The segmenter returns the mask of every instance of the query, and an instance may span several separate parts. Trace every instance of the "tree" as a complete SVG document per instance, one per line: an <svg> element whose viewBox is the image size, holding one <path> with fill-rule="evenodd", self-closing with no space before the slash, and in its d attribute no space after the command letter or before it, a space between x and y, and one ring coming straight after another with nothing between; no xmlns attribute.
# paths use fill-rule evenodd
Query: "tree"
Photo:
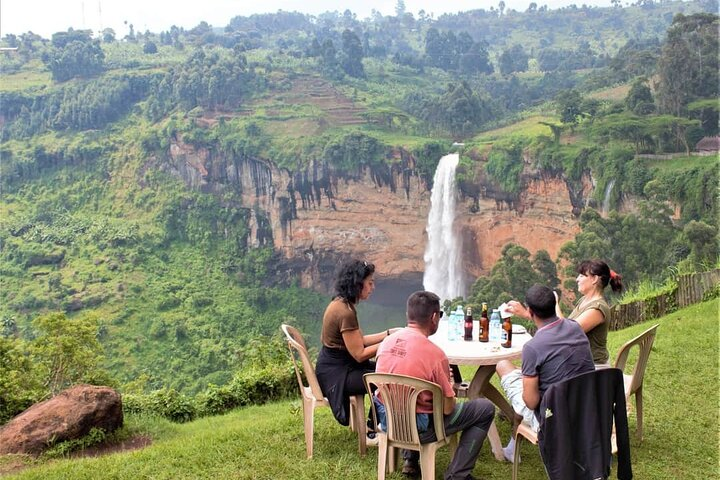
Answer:
<svg viewBox="0 0 720 480"><path fill-rule="evenodd" d="M143 48L143 52L146 54L156 54L158 51L157 45L152 41L148 40L144 45Z"/></svg>
<svg viewBox="0 0 720 480"><path fill-rule="evenodd" d="M702 268L708 265L716 265L718 260L719 250L718 233L717 226L710 225L704 222L692 220L686 224L683 230L684 235L690 245L691 251L689 261L697 268Z"/></svg>
<svg viewBox="0 0 720 480"><path fill-rule="evenodd" d="M30 355L23 342L15 338L6 338L0 335L0 425L25 409L42 397L43 390Z"/></svg>
<svg viewBox="0 0 720 480"><path fill-rule="evenodd" d="M82 381L89 382L100 379L105 383L108 379L107 374L101 369L100 365L102 358L102 348L96 336L98 331L98 323L96 318L92 316L76 319L68 319L63 313L53 313L38 317L31 323L36 331L36 336L31 344L30 349L36 361L44 385L53 395L75 383Z"/></svg>
<svg viewBox="0 0 720 480"><path fill-rule="evenodd" d="M533 265L530 253L523 247L513 243L508 243L503 247L500 258L493 267L489 276L478 278L472 287L468 302L474 305L480 305L483 301L495 306L514 298L522 298L529 287L535 284L543 284L552 288L558 284L547 284L547 275L553 268L544 261L552 262L548 255L546 260L544 255L540 254L541 259L538 263L544 270L539 272Z"/></svg>
<svg viewBox="0 0 720 480"><path fill-rule="evenodd" d="M111 43L115 42L116 38L116 34L113 28L105 28L102 32L102 38L104 43Z"/></svg>
<svg viewBox="0 0 720 480"><path fill-rule="evenodd" d="M405 15L406 11L406 6L404 0L397 0L395 8L395 13L397 18L401 18Z"/></svg>
<svg viewBox="0 0 720 480"><path fill-rule="evenodd" d="M528 64L529 56L526 54L521 45L516 44L502 52L498 59L500 71L502 75L507 75L514 72L525 72L528 68Z"/></svg>
<svg viewBox="0 0 720 480"><path fill-rule="evenodd" d="M363 54L363 49L360 40L356 34L349 29L345 29L342 34L342 55L341 66L345 73L353 77L360 78L365 78L365 73L362 62Z"/></svg>
<svg viewBox="0 0 720 480"><path fill-rule="evenodd" d="M560 120L564 123L574 126L578 123L579 119L583 113L581 108L582 100L583 100L581 95L576 89L571 89L560 92L556 97L555 101L557 105L557 109L560 116Z"/></svg>
<svg viewBox="0 0 720 480"><path fill-rule="evenodd" d="M343 77L343 72L337 58L337 53L332 40L326 38L321 47L320 65L323 75L332 79L339 79Z"/></svg>
<svg viewBox="0 0 720 480"><path fill-rule="evenodd" d="M484 42L472 42L467 50L462 52L460 57L459 68L462 74L473 74L478 73L491 74L493 71L493 67L489 59L489 54L487 48L487 44Z"/></svg>
<svg viewBox="0 0 720 480"><path fill-rule="evenodd" d="M644 77L640 77L634 81L625 99L625 104L628 109L634 113L641 115L645 115L654 112L655 108L653 96L649 86L648 85L648 79Z"/></svg>
<svg viewBox="0 0 720 480"><path fill-rule="evenodd" d="M688 103L697 99L718 97L720 81L718 70L719 43L718 38L718 15L702 13L688 16L678 14L674 19L667 36L658 65L658 77L657 98L660 111L677 116L683 116Z"/></svg>
<svg viewBox="0 0 720 480"><path fill-rule="evenodd" d="M53 38L53 43L57 45L43 56L43 60L48 66L55 81L61 82L76 77L92 77L104 71L104 60L105 56L98 40L78 39L78 35L56 37L56 33Z"/></svg>

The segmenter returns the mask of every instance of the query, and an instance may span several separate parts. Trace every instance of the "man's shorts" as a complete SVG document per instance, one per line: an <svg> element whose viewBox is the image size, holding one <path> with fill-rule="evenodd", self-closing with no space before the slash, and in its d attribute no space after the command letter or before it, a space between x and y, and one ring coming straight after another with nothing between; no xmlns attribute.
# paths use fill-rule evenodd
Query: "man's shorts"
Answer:
<svg viewBox="0 0 720 480"><path fill-rule="evenodd" d="M522 398L523 390L523 384L521 371L517 369L501 378L501 385L514 410L517 414L522 415L524 423L528 424L533 430L537 432L539 428L539 423L533 410L527 407Z"/></svg>

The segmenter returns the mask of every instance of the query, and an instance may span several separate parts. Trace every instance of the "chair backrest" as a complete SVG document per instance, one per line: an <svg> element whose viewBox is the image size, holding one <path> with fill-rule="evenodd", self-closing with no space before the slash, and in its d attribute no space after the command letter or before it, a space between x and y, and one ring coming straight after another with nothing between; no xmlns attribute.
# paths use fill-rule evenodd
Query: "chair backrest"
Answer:
<svg viewBox="0 0 720 480"><path fill-rule="evenodd" d="M315 373L314 366L311 361L302 335L296 328L286 324L282 324L281 328L287 339L288 346L293 363L301 394L306 386L309 387L312 394L317 400L322 401L324 397ZM303 380L303 371L307 382L307 386Z"/></svg>
<svg viewBox="0 0 720 480"><path fill-rule="evenodd" d="M442 391L439 385L428 381L404 375L384 373L366 373L363 378L368 392L373 392L372 385L376 387L386 411L386 432L389 440L397 445L419 445L420 441L416 417L417 404L418 396L423 392L431 392L432 398L434 427L436 435L438 441L443 441L446 437L444 429L443 416L443 398ZM374 402L371 402L374 414L376 415Z"/></svg>
<svg viewBox="0 0 720 480"><path fill-rule="evenodd" d="M638 336L627 342L622 346L618 353L614 367L624 371L632 347L639 346L639 351L638 358L633 370L632 376L632 380L626 394L628 396L632 394L642 386L644 375L651 350L659 324L656 324Z"/></svg>

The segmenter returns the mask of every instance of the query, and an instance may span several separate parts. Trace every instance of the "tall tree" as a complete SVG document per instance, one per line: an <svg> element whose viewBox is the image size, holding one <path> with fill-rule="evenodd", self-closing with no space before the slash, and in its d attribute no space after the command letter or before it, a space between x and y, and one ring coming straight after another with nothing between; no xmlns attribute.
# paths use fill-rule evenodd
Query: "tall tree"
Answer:
<svg viewBox="0 0 720 480"><path fill-rule="evenodd" d="M640 115L646 115L653 112L655 109L654 100L648 83L648 79L644 77L640 77L634 81L625 99L625 104L628 109L633 112Z"/></svg>
<svg viewBox="0 0 720 480"><path fill-rule="evenodd" d="M342 34L342 56L341 65L346 74L358 78L365 78L365 73L362 62L363 54L363 50L361 42L357 35L349 29L345 29Z"/></svg>
<svg viewBox="0 0 720 480"><path fill-rule="evenodd" d="M499 68L502 75L507 75L514 72L522 72L527 70L529 57L525 52L521 45L516 44L511 47L504 50L498 58Z"/></svg>
<svg viewBox="0 0 720 480"><path fill-rule="evenodd" d="M719 50L718 33L719 15L703 13L687 16L679 14L674 18L666 39L658 65L658 80L657 97L660 111L677 116L683 116L688 103L697 99L718 97L720 78L718 72L718 60Z"/></svg>

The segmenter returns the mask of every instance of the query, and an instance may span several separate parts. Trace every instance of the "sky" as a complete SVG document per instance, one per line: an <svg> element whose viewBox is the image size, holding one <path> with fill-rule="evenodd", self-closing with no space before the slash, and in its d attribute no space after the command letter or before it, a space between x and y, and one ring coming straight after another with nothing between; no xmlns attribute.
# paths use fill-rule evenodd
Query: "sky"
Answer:
<svg viewBox="0 0 720 480"><path fill-rule="evenodd" d="M193 2L186 0L0 0L0 36L32 32L49 39L54 32L65 31L71 27L75 29L91 29L97 33L105 28L113 28L119 39L128 33L128 25L132 24L136 32L150 31L157 33L168 29L173 25L189 29L204 21L214 27L225 27L234 16L246 16L257 13L273 13L279 10L294 11L316 15L323 12L336 10L342 12L349 8L360 19L369 17L373 9L385 15L394 14L397 0L197 0ZM420 10L437 15L481 8L497 7L499 1L475 0L405 0L406 10L416 15ZM523 12L532 1L539 6L546 5L551 9L559 8L573 3L577 5L610 6L610 0L504 0L507 7Z"/></svg>

